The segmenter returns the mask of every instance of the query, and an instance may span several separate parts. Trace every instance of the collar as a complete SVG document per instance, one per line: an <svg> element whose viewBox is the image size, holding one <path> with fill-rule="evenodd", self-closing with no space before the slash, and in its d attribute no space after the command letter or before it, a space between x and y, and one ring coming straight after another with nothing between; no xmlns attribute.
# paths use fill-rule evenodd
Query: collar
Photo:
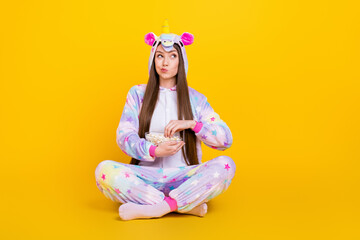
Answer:
<svg viewBox="0 0 360 240"><path fill-rule="evenodd" d="M160 86L159 87L160 91L176 91L176 84L175 86L171 88L167 88Z"/></svg>

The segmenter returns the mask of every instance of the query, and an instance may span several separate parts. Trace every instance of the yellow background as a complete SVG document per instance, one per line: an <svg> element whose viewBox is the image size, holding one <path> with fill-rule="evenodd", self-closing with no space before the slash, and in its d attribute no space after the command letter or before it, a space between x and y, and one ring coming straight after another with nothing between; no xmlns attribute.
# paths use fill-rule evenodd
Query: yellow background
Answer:
<svg viewBox="0 0 360 240"><path fill-rule="evenodd" d="M152 239L166 237L173 239L224 239L236 236L240 239L359 239L359 146L360 141L359 116L359 41L359 6L353 1L289 1L285 0L221 1L67 1L4 1L0 6L1 34L0 38L1 118L1 207L0 238L5 239ZM203 162L223 154L232 157L237 165L237 172L228 190L210 201L208 214L203 218L173 213L159 219L122 222L118 215L118 204L106 198L96 187L94 175L95 168L101 161L109 159L126 163L130 160L116 144L115 135L128 91L133 85L147 83L150 47L144 43L144 35L150 31L160 36L164 18L169 19L170 31L179 35L186 31L195 35L194 44L186 47L189 62L188 85L207 96L211 105L231 129L234 141L231 148L223 152L203 146Z"/></svg>

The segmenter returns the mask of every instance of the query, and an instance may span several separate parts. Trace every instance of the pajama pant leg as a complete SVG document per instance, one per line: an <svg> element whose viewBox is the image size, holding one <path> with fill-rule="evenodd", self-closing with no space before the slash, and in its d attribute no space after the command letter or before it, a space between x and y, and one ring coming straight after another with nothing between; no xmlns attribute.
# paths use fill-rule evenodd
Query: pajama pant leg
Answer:
<svg viewBox="0 0 360 240"><path fill-rule="evenodd" d="M236 167L234 162L229 156L220 156L198 165L195 165L196 167L191 168L183 178L185 181L177 187L169 192L169 196L173 198L177 201L178 208L178 212L186 212L199 205L217 196L227 190L235 174Z"/></svg>
<svg viewBox="0 0 360 240"><path fill-rule="evenodd" d="M110 160L106 160L100 163L97 167L95 173L97 187L108 198L114 201L123 203L132 202L139 204L155 204L163 201L166 195L174 198L177 202L179 212L187 212L199 205L217 196L228 188L235 173L236 166L233 160L227 156L220 156L198 165L185 166L172 168L162 168L125 164Z"/></svg>
<svg viewBox="0 0 360 240"><path fill-rule="evenodd" d="M155 204L163 201L165 197L164 193L155 188L160 184L156 180L159 174L156 168L122 163L110 160L105 160L98 165L95 171L95 177L97 186L102 193L108 198L115 202L125 203L130 202L138 204Z"/></svg>

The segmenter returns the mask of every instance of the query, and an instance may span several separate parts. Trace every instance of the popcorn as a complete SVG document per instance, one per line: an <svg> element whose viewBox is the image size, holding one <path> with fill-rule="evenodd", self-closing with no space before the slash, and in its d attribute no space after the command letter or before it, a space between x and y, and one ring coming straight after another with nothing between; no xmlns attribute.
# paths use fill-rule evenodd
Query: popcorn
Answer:
<svg viewBox="0 0 360 240"><path fill-rule="evenodd" d="M182 141L182 139L181 138L177 136L169 137L165 137L163 133L154 133L146 132L145 134L145 138L148 142L149 141L157 146L158 145L161 143L169 141Z"/></svg>

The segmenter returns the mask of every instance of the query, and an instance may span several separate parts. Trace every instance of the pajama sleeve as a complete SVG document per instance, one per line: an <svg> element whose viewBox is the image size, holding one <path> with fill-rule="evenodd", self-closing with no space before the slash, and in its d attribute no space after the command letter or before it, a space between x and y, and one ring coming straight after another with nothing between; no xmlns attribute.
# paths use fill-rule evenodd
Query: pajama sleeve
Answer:
<svg viewBox="0 0 360 240"><path fill-rule="evenodd" d="M223 151L229 148L232 144L233 140L231 131L227 125L213 109L207 100L208 99L204 96L200 104L197 108L199 111L199 115L198 113L199 118L193 130L195 134L205 145L215 149L221 150Z"/></svg>
<svg viewBox="0 0 360 240"><path fill-rule="evenodd" d="M138 118L140 111L140 101L137 96L136 89L136 85L129 90L127 96L126 101L120 121L117 129L116 138L117 143L120 148L123 152L129 156L139 160L144 161L153 162L155 159L154 153L155 145L148 141L144 138L140 138L138 134L139 126L139 118Z"/></svg>

